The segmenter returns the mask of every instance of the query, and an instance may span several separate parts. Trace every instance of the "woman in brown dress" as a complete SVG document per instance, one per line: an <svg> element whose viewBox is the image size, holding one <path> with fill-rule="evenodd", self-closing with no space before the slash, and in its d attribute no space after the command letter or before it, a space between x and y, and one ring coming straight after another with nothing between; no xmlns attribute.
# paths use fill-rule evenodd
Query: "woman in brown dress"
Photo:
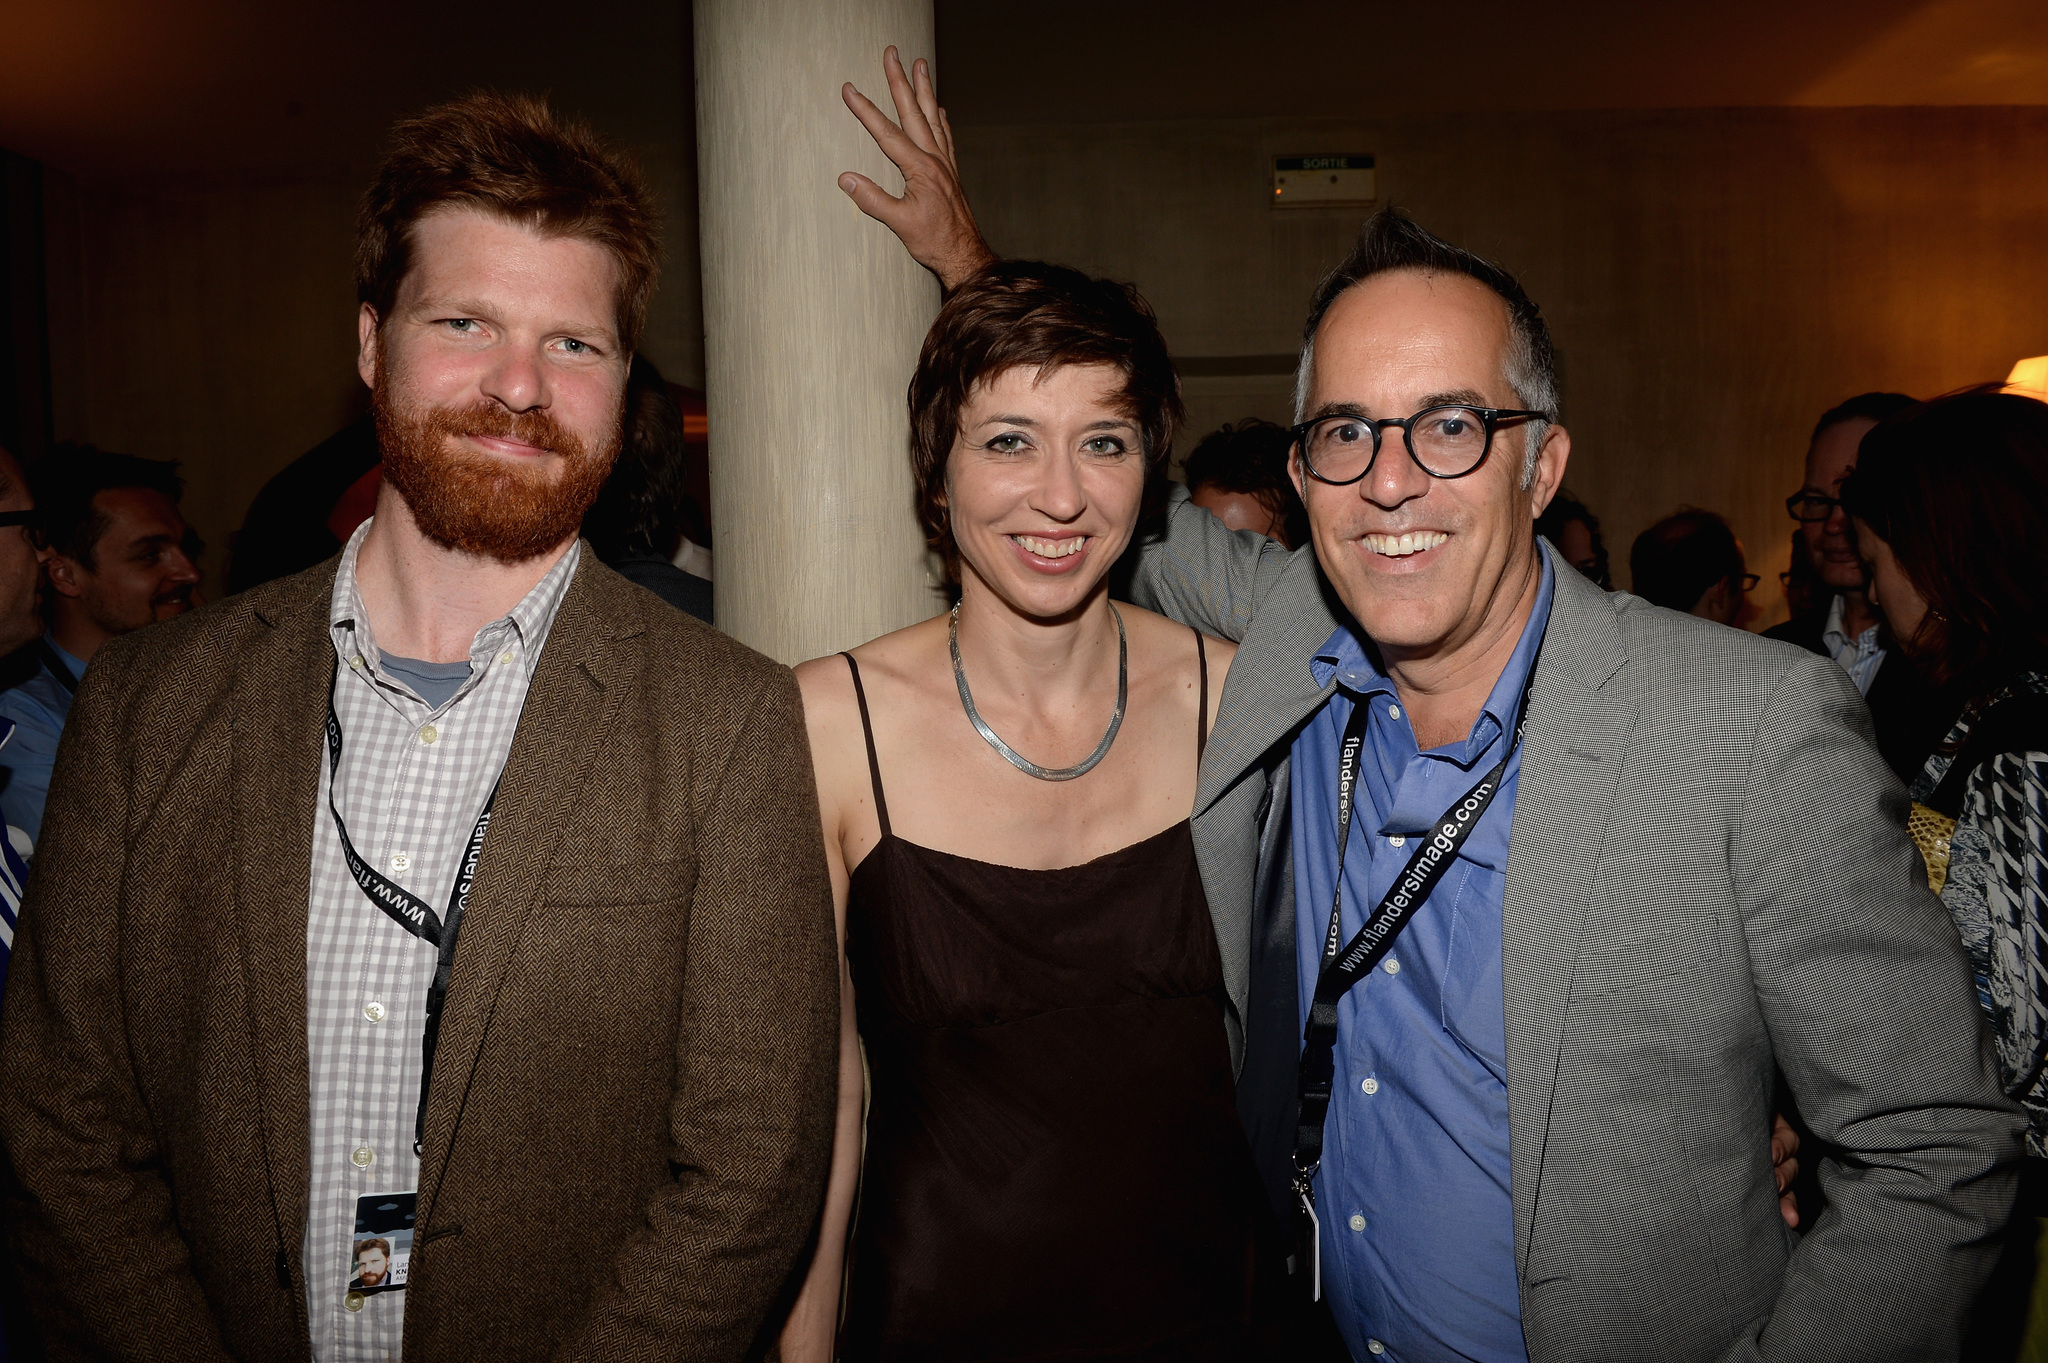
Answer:
<svg viewBox="0 0 2048 1363"><path fill-rule="evenodd" d="M959 586L957 610L800 669L849 977L838 1146L817 1257L782 1342L787 1360L829 1360L847 1271L841 1357L851 1360L1237 1359L1252 1356L1263 1313L1254 1297L1271 1220L1234 1107L1219 954L1196 865L1189 823L1200 755L1233 647L1108 597L1108 575L1158 488L1180 410L1177 381L1149 309L1133 290L1050 265L995 265L952 295L927 338L911 393L914 459L923 524ZM862 1150L862 1060L863 1042L872 1094Z"/></svg>

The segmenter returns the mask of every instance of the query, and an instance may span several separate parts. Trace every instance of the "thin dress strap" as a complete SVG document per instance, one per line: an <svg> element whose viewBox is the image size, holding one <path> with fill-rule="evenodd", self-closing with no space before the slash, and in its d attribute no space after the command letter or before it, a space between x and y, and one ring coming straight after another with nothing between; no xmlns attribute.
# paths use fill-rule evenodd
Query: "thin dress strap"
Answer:
<svg viewBox="0 0 2048 1363"><path fill-rule="evenodd" d="M884 838L892 835L868 707L857 663L850 652L842 652L849 665L862 722L873 791L880 832Z"/></svg>
<svg viewBox="0 0 2048 1363"><path fill-rule="evenodd" d="M1206 650L1202 633L1198 629L1194 631L1198 654L1198 670L1200 674L1197 753L1198 769L1205 751L1208 729L1207 702L1209 686L1206 664Z"/></svg>

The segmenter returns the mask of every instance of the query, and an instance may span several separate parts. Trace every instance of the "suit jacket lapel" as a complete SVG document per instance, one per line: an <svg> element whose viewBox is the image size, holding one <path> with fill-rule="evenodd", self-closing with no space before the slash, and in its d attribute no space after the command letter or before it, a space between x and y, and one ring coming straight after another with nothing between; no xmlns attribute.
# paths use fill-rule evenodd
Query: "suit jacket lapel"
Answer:
<svg viewBox="0 0 2048 1363"><path fill-rule="evenodd" d="M1507 1032L1512 1182L1518 1268L1526 1266L1551 1102L1580 936L1636 710L1602 690L1628 660L1608 597L1552 553L1556 590L1532 689L1515 802L1503 911L1503 982Z"/></svg>
<svg viewBox="0 0 2048 1363"><path fill-rule="evenodd" d="M1216 721L1201 766L1191 827L1228 993L1242 1025L1251 987L1258 852L1253 796L1248 792L1219 810L1218 803L1239 790L1248 774L1270 761L1270 752L1327 698L1331 688L1318 686L1310 666L1312 655L1337 627L1311 553L1298 553L1261 601L1227 675ZM1232 1033L1233 1061L1242 1059L1243 1032Z"/></svg>
<svg viewBox="0 0 2048 1363"><path fill-rule="evenodd" d="M1287 736L1326 700L1335 687L1318 685L1311 668L1311 658L1337 628L1338 620L1312 553L1298 553L1258 608L1229 671L1199 777L1194 813L1201 815L1252 768L1261 764L1274 744Z"/></svg>
<svg viewBox="0 0 2048 1363"><path fill-rule="evenodd" d="M565 825L558 812L573 806L622 703L637 680L638 654L615 643L640 632L640 605L597 565L587 546L555 618L533 677L502 778L499 800L482 852L478 877L460 927L454 971L440 1031L428 1106L419 1198L419 1225L425 1227L468 1095L494 1005L529 915L538 900Z"/></svg>
<svg viewBox="0 0 2048 1363"><path fill-rule="evenodd" d="M290 1248L303 1230L308 1186L309 1068L307 1033L307 899L326 696L336 658L325 627L335 565L299 580L289 598L270 597L251 608L258 622L236 659L230 793L236 813L235 910L240 929L251 1041L260 1092L267 1171Z"/></svg>

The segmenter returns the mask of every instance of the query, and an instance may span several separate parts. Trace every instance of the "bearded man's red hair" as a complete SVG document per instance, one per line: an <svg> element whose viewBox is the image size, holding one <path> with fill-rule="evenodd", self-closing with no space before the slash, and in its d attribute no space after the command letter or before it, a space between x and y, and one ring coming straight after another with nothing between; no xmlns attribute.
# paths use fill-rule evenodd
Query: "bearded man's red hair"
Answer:
<svg viewBox="0 0 2048 1363"><path fill-rule="evenodd" d="M394 126L389 154L364 197L358 224L356 275L359 302L370 305L381 323L388 316L410 265L413 227L429 212L448 207L470 208L529 227L545 236L582 238L604 249L616 265L618 287L616 322L623 353L630 354L637 345L659 268L659 216L635 163L580 122L560 119L540 99L483 92L436 107Z"/></svg>

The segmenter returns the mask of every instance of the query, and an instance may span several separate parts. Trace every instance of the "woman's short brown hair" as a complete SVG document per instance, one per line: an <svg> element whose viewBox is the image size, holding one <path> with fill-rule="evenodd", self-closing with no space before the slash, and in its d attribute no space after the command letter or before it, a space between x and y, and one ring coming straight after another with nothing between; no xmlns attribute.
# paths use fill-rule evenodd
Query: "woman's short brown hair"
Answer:
<svg viewBox="0 0 2048 1363"><path fill-rule="evenodd" d="M445 206L466 206L529 226L546 235L573 237L601 246L615 262L618 287L616 326L626 356L635 348L654 287L659 257L659 216L634 163L580 122L559 120L541 99L483 92L429 110L394 127L390 152L365 196L359 217L356 259L357 296L383 319L388 317L410 264L413 227L429 212Z"/></svg>
<svg viewBox="0 0 2048 1363"><path fill-rule="evenodd" d="M1008 261L991 265L955 291L941 309L926 338L908 393L917 512L929 545L943 556L950 575L957 573L957 552L944 493L948 459L957 437L959 415L974 387L1015 366L1031 366L1042 376L1067 365L1104 363L1116 366L1124 376L1122 411L1139 426L1147 474L1147 507L1154 510L1163 500L1165 469L1183 413L1179 382L1151 308L1133 286L1088 276L1070 268L1032 261Z"/></svg>

